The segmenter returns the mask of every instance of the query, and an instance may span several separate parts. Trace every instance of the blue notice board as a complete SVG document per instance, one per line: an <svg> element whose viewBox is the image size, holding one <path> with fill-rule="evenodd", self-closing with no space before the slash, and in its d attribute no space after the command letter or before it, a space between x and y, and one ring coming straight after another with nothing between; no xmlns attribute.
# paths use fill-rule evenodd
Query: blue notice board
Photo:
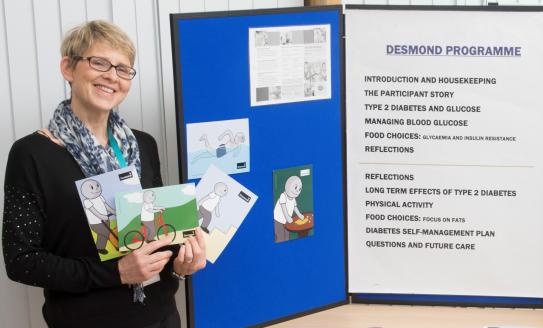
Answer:
<svg viewBox="0 0 543 328"><path fill-rule="evenodd" d="M187 296L190 327L236 327L266 324L347 302L345 213L343 115L343 20L340 6L197 14L178 14L171 16L172 38L174 57L180 176L187 182L186 124L248 118L250 134L250 172L230 175L236 180L260 197L232 240L217 261L196 274L189 280ZM261 27L302 26L306 25L329 25L331 45L331 99L325 99L251 107L249 52L249 28ZM278 243L274 242L274 208L273 171L277 170L308 165L312 167L314 229L309 237Z"/></svg>

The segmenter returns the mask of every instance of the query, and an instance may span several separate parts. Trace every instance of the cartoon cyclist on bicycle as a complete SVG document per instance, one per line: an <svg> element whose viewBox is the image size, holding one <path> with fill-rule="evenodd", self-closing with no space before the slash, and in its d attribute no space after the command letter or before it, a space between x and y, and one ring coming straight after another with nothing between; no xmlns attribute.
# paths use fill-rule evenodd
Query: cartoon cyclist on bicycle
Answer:
<svg viewBox="0 0 543 328"><path fill-rule="evenodd" d="M156 234L156 230L154 222L155 217L153 213L164 211L164 207L156 207L154 203L156 198L155 192L151 190L146 190L143 194L143 203L141 211L141 222L146 228L147 231L146 238L147 243L155 239Z"/></svg>

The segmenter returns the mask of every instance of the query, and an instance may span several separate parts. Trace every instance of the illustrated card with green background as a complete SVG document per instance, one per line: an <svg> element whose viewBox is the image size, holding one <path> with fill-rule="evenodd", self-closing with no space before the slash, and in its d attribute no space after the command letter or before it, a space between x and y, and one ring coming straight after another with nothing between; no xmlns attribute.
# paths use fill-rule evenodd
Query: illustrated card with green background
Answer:
<svg viewBox="0 0 543 328"><path fill-rule="evenodd" d="M198 221L196 209L195 187L192 183L164 187L145 189L137 192L119 193L115 195L119 235L119 251L128 251L138 249L146 242L166 238L172 240L171 244L181 244L187 237L195 235L195 229L198 225Z"/></svg>
<svg viewBox="0 0 543 328"><path fill-rule="evenodd" d="M301 166L279 169L273 171L273 186L274 208L273 216L274 220L274 236L275 242L282 242L306 237L313 236L314 232L313 172L313 165L305 165Z"/></svg>
<svg viewBox="0 0 543 328"><path fill-rule="evenodd" d="M136 170L134 166L129 166L121 169L79 180L75 182L89 225L93 238L95 242L100 260L104 261L118 257L122 255L119 251L116 213L115 194L121 192L133 192L141 190L141 184Z"/></svg>

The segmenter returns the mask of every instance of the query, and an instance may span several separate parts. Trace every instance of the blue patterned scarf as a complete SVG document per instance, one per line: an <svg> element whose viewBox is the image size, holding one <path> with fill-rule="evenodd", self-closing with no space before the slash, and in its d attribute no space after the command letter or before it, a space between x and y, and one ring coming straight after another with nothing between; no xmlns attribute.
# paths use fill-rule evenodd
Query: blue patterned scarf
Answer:
<svg viewBox="0 0 543 328"><path fill-rule="evenodd" d="M71 100L69 99L61 102L55 111L51 120L48 128L55 138L59 139L76 161L82 170L85 176L89 177L121 168L111 147L105 147L99 144L96 139L82 122L73 112L71 108ZM127 165L134 165L141 177L141 166L139 148L135 136L124 120L118 113L112 110L109 116L108 123L109 127L120 148Z"/></svg>
<svg viewBox="0 0 543 328"><path fill-rule="evenodd" d="M59 139L76 161L84 173L85 177L89 177L121 168L111 147L104 147L98 143L96 139L78 117L73 112L71 106L71 100L69 99L61 102L55 111L53 117L50 121L48 129L55 138ZM141 165L139 149L136 138L124 120L120 117L118 113L112 110L109 116L108 125L122 153L127 165L135 165L139 176L141 177ZM134 290L134 302L138 302L143 303L145 296L142 284L135 284L131 285Z"/></svg>

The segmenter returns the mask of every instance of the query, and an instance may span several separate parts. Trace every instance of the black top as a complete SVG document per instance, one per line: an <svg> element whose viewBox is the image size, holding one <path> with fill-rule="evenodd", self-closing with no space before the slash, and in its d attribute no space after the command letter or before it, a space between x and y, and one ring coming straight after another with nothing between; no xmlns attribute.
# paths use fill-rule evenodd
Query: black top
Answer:
<svg viewBox="0 0 543 328"><path fill-rule="evenodd" d="M101 262L74 182L85 178L80 168L68 151L40 134L34 133L15 142L9 154L6 172L2 244L7 273L10 279L26 284L43 287L45 296L44 317L50 327L117 327L140 327L159 321L176 309L174 295L178 287L178 281L171 276L172 260L161 273L161 280L145 288L146 297L144 304L134 303L132 289L121 284L118 268L118 259ZM162 186L159 160L156 142L149 134L133 130L139 145L141 161L141 183L143 188Z"/></svg>

